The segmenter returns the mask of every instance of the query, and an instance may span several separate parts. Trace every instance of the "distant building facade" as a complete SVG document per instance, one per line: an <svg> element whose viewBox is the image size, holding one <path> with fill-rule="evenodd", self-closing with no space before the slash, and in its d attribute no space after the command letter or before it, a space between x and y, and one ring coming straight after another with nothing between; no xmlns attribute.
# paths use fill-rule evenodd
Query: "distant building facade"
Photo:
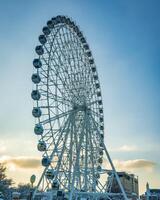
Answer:
<svg viewBox="0 0 160 200"><path fill-rule="evenodd" d="M160 189L152 189L150 188L148 182L146 185L146 190L145 194L142 195L141 194L140 199L145 200L160 200Z"/></svg>
<svg viewBox="0 0 160 200"><path fill-rule="evenodd" d="M129 198L133 199L131 200L136 200L139 196L139 190L138 177L133 174L129 174L125 172L117 172L119 176L121 182L128 197ZM112 183L111 192L115 193L119 193L121 192L118 184L115 178L114 178ZM111 178L110 176L109 179Z"/></svg>

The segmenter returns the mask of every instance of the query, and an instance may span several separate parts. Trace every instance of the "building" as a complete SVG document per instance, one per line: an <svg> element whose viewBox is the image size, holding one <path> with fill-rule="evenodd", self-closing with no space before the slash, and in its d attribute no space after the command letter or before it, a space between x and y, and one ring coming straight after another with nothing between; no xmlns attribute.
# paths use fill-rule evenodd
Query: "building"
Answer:
<svg viewBox="0 0 160 200"><path fill-rule="evenodd" d="M140 199L145 200L160 200L160 189L155 189L151 188L153 189L150 188L148 182L146 185L146 190L145 194L141 195L140 198Z"/></svg>
<svg viewBox="0 0 160 200"><path fill-rule="evenodd" d="M133 200L138 198L139 196L139 192L138 177L133 174L129 174L125 172L117 172L119 176L121 182L128 197L129 198L133 199ZM112 179L112 185L111 188L111 192L118 193L120 192L120 189L118 184L115 178L111 178L110 175L108 179L108 182L111 181L111 180L109 180L110 179Z"/></svg>

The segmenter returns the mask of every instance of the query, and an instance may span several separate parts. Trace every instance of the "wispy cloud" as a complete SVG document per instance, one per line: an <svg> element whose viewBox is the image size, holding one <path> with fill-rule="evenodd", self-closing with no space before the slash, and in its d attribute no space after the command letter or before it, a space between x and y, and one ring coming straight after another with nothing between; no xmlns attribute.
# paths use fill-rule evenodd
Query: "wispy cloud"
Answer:
<svg viewBox="0 0 160 200"><path fill-rule="evenodd" d="M133 145L124 145L116 148L114 148L109 151L118 152L127 152L138 151L139 150L137 146Z"/></svg>
<svg viewBox="0 0 160 200"><path fill-rule="evenodd" d="M134 171L141 170L145 171L150 172L154 170L154 166L155 168L158 164L152 161L143 159L136 159L132 160L113 160L114 165L117 171L136 172ZM109 164L106 159L105 161L104 159L104 167L108 167L106 168L110 169L110 165Z"/></svg>
<svg viewBox="0 0 160 200"><path fill-rule="evenodd" d="M125 160L127 161L114 160L114 163L117 169L124 170L128 171L127 170L143 169L148 171L153 170L153 168L158 164L149 160L141 159L136 159L134 160Z"/></svg>
<svg viewBox="0 0 160 200"><path fill-rule="evenodd" d="M6 146L4 141L0 141L0 154L5 152L6 150Z"/></svg>
<svg viewBox="0 0 160 200"><path fill-rule="evenodd" d="M0 158L0 162L1 162L7 165L8 166L12 166L13 169L13 167L24 168L39 168L40 166L40 159L36 157L30 157L24 156L26 157L22 156L24 157L12 157L4 156Z"/></svg>

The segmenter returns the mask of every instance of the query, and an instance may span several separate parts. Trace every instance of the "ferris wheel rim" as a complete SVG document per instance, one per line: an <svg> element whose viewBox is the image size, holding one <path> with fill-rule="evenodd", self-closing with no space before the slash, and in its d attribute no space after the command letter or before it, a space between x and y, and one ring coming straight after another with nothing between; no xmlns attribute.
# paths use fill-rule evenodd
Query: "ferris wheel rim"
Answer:
<svg viewBox="0 0 160 200"><path fill-rule="evenodd" d="M51 138L56 136L58 141L62 133L63 126L67 123L69 128L68 120L76 113L79 113L77 117L81 118L83 112L92 113L94 117L97 121L97 124L103 124L99 128L102 136L104 134L103 111L102 98L99 80L96 67L92 55L91 51L87 42L85 38L79 28L75 23L68 18L65 18L67 22L64 23L64 16L59 18L52 28L47 27L47 26L43 28L43 35L40 35L39 38L41 45L39 45L34 49L39 56L39 58L34 59L33 64L36 71L37 69L37 74L32 75L32 80L36 86L36 88L34 91L37 96L32 95L33 100L36 102L36 106L32 112L33 116L37 118L37 122L35 128L35 133L41 137L39 141L44 145L43 142L47 142ZM60 45L56 39L57 36L64 27L71 34L70 38L75 35L73 49L74 50L75 45L81 45L79 50L77 50L76 55L82 55L84 60L83 59L82 66L85 68L82 74L79 69L83 70L79 64L78 65L76 73L80 73L79 81L82 77L82 86L84 81L86 85L81 89L79 85L71 80L65 79L66 77L59 74L58 70L63 70L56 67L58 66L57 61L51 59L55 54L55 59L59 58L58 50L52 49L55 40L60 49ZM53 141L51 142L55 144L49 144L48 147L43 147L44 152L42 161L42 165L47 168L51 167L53 169L51 162L53 156L55 151L50 151L51 146L57 146L55 142ZM51 96L57 104L64 106L57 112L53 113L52 111L55 105L52 105L52 100L50 100ZM70 50L68 44L67 48L66 50L62 49L63 45L60 50L62 57L65 61L66 66L69 67L70 62L66 63L67 58L63 54ZM57 132L54 130L53 132L53 124L51 124L55 121L60 124ZM46 105L41 105L41 100L44 95L42 92L46 92ZM59 91L59 95L54 95L51 91L51 87L52 83L55 86L57 94ZM40 119L44 116L42 109L46 109L48 112L44 115L49 116L43 120ZM51 125L50 126L50 130L45 130L47 129L42 127L47 124ZM55 85L55 77L60 80L60 84ZM43 86L44 81L47 80L45 84L46 88L46 91L44 91ZM78 86L80 90L78 92L74 87ZM55 34L53 33L53 29L57 27ZM46 73L43 66L47 66ZM56 76L51 78L51 73ZM52 68L52 64L54 64L54 71ZM88 98L86 103L85 101L85 97ZM59 42L63 42L62 37ZM89 77L90 82L86 82ZM67 95L63 97L65 91ZM60 121L62 117L65 120ZM86 83L90 83L89 87ZM70 56L70 53L65 55ZM98 141L94 140L95 144ZM74 66L76 63L77 59L74 63ZM70 68L71 72L74 70ZM61 92L60 90L58 87L61 87ZM52 38L49 38L51 34ZM74 55L73 51L71 55ZM65 66L64 70L67 70ZM77 99L81 97L81 100ZM70 89L69 92L66 90ZM51 42L49 47L49 42ZM54 114L56 116L51 116ZM59 136L58 133L61 133ZM49 160L45 159L49 158ZM63 63L59 61L58 62Z"/></svg>

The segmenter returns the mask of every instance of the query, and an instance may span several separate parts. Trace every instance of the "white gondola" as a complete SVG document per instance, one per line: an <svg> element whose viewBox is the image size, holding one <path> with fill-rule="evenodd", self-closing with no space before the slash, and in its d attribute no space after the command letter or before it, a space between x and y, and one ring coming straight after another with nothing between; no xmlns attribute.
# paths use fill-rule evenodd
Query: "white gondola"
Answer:
<svg viewBox="0 0 160 200"><path fill-rule="evenodd" d="M96 87L97 89L101 87L100 86L99 83L96 83Z"/></svg>
<svg viewBox="0 0 160 200"><path fill-rule="evenodd" d="M102 100L98 100L98 104L101 105L102 105ZM103 112L102 111L102 113L103 113Z"/></svg>
<svg viewBox="0 0 160 200"><path fill-rule="evenodd" d="M59 182L57 180L53 180L52 187L53 190L55 190L59 189Z"/></svg>
<svg viewBox="0 0 160 200"><path fill-rule="evenodd" d="M92 55L91 51L87 51L86 54L88 57L91 57Z"/></svg>
<svg viewBox="0 0 160 200"><path fill-rule="evenodd" d="M39 75L40 74L34 73L36 74L33 74L31 78L33 83L37 84L40 83L41 79Z"/></svg>
<svg viewBox="0 0 160 200"><path fill-rule="evenodd" d="M37 90L33 90L31 94L32 99L35 100L39 100L41 96L39 91Z"/></svg>
<svg viewBox="0 0 160 200"><path fill-rule="evenodd" d="M99 118L101 123L102 122L104 121L104 118L102 117Z"/></svg>
<svg viewBox="0 0 160 200"><path fill-rule="evenodd" d="M100 178L100 174L98 173L96 173L95 176L95 178L99 179Z"/></svg>
<svg viewBox="0 0 160 200"><path fill-rule="evenodd" d="M45 174L45 176L49 179L53 179L55 174L55 170L53 169L48 169Z"/></svg>
<svg viewBox="0 0 160 200"><path fill-rule="evenodd" d="M101 92L99 90L97 93L98 98L99 97L101 97Z"/></svg>
<svg viewBox="0 0 160 200"><path fill-rule="evenodd" d="M47 147L45 142L43 141L39 141L37 147L38 150L41 151L46 151L46 147Z"/></svg>
<svg viewBox="0 0 160 200"><path fill-rule="evenodd" d="M40 60L41 59L37 59L37 58L33 60L33 66L36 68L41 68L42 64Z"/></svg>
<svg viewBox="0 0 160 200"><path fill-rule="evenodd" d="M42 113L40 108L38 107L34 107L32 111L32 115L36 118L40 117Z"/></svg>
<svg viewBox="0 0 160 200"><path fill-rule="evenodd" d="M38 55L43 55L44 51L43 47L41 45L37 45L39 46L36 46L35 50Z"/></svg>
<svg viewBox="0 0 160 200"><path fill-rule="evenodd" d="M92 72L95 73L96 71L96 67L92 67Z"/></svg>
<svg viewBox="0 0 160 200"><path fill-rule="evenodd" d="M103 162L103 160L101 156L98 160L98 163L102 164Z"/></svg>
<svg viewBox="0 0 160 200"><path fill-rule="evenodd" d="M39 41L43 46L47 41L47 40L45 36L44 35L40 35L39 37Z"/></svg>
<svg viewBox="0 0 160 200"><path fill-rule="evenodd" d="M54 22L53 24L52 20L48 20L50 21L47 21L47 25L49 29L53 29L54 27Z"/></svg>
<svg viewBox="0 0 160 200"><path fill-rule="evenodd" d="M85 50L89 50L89 45L88 44L84 44L84 46L83 46Z"/></svg>
<svg viewBox="0 0 160 200"><path fill-rule="evenodd" d="M103 150L101 148L99 151L99 155L103 156L101 155L103 155Z"/></svg>
<svg viewBox="0 0 160 200"><path fill-rule="evenodd" d="M94 64L94 60L92 59L90 59L89 62L90 64Z"/></svg>
<svg viewBox="0 0 160 200"><path fill-rule="evenodd" d="M46 156L47 157L43 157L42 160L42 166L47 167L50 165L50 159Z"/></svg>
<svg viewBox="0 0 160 200"><path fill-rule="evenodd" d="M34 131L36 135L42 135L44 130L42 125L40 124L36 124L34 128Z"/></svg>
<svg viewBox="0 0 160 200"><path fill-rule="evenodd" d="M104 130L104 126L100 126L100 130Z"/></svg>
<svg viewBox="0 0 160 200"><path fill-rule="evenodd" d="M99 112L102 113L103 113L103 109L99 109Z"/></svg>
<svg viewBox="0 0 160 200"><path fill-rule="evenodd" d="M45 28L44 26L42 30L45 36L46 34L47 36L51 33L50 29L46 26Z"/></svg>
<svg viewBox="0 0 160 200"><path fill-rule="evenodd" d="M102 168L99 164L97 167L97 171L99 171L99 173L102 169Z"/></svg>

